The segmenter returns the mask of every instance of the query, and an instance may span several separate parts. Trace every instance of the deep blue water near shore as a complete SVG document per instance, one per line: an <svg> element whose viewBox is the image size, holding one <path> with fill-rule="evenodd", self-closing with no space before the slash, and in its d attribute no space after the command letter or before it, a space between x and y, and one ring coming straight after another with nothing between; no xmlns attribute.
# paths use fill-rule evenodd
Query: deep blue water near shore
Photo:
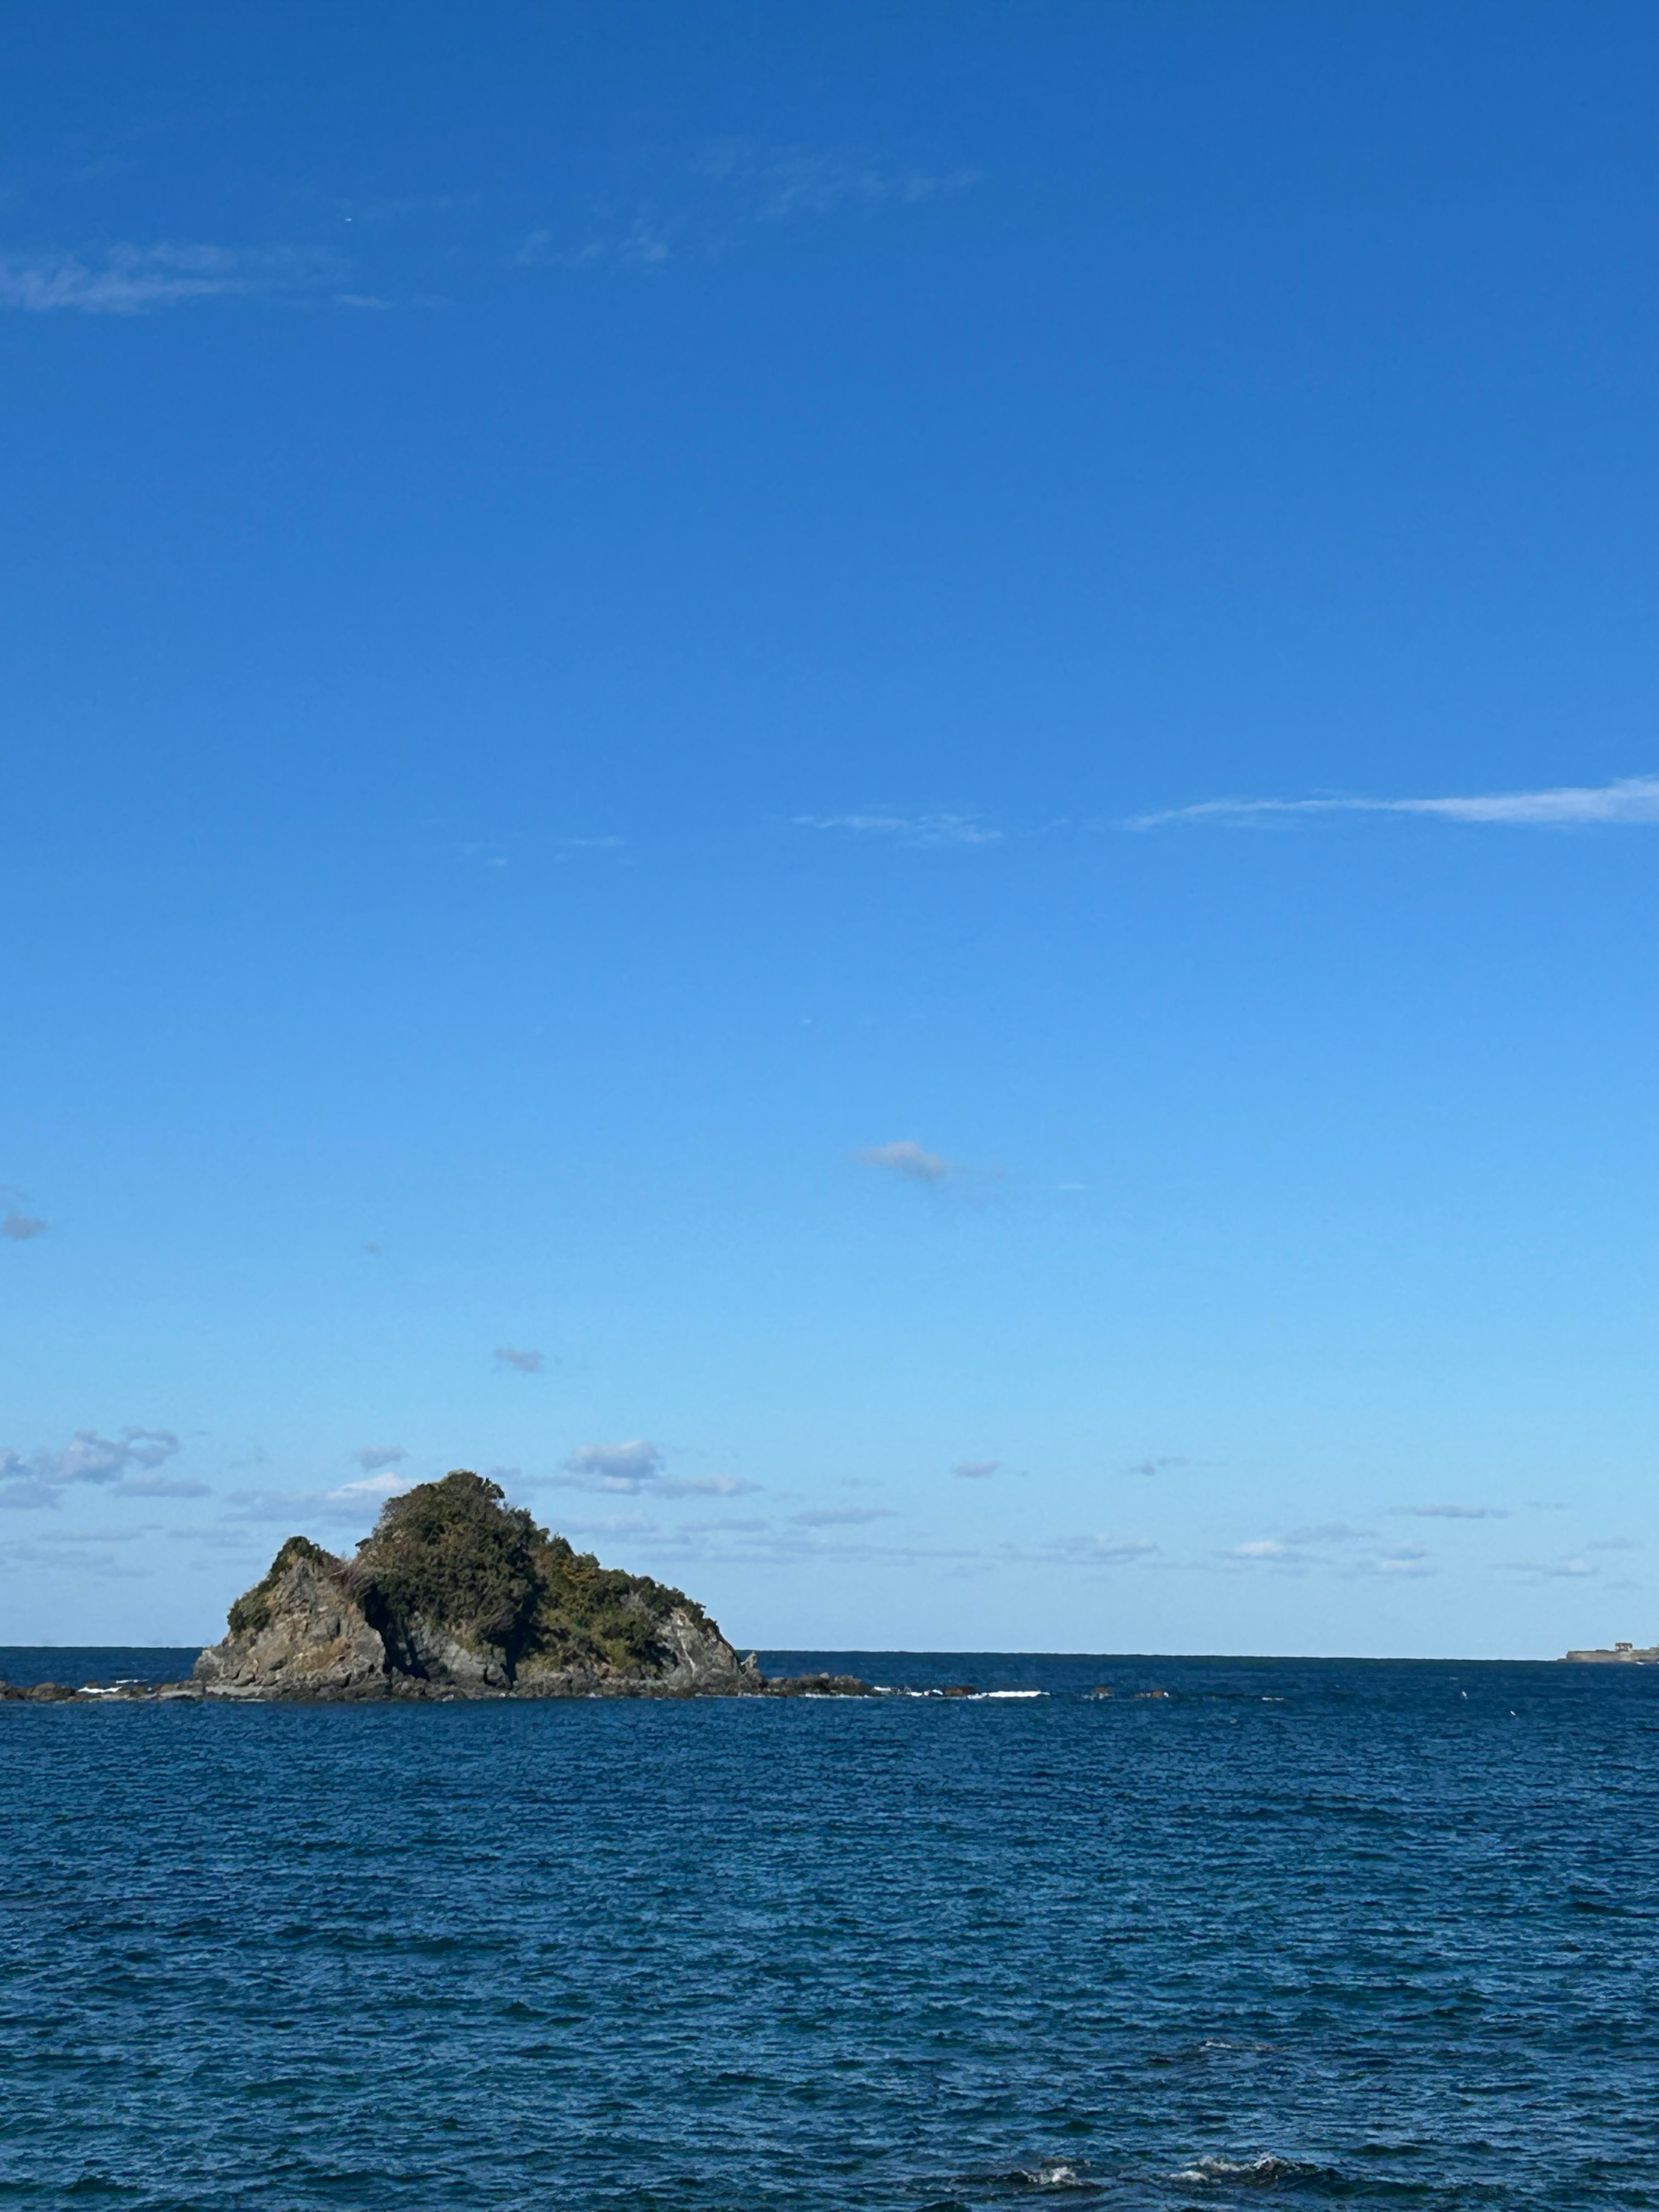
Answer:
<svg viewBox="0 0 1659 2212"><path fill-rule="evenodd" d="M805 1654L890 1683L1046 1688L1038 1699L231 1707L0 1705L0 2203L153 2208L532 2212L907 2212L1060 2200L1124 2209L1333 2202L1376 2207L1646 2207L1659 2195L1659 1672L1525 1665L1067 1659ZM178 1655L0 1652L0 1676L178 1673Z"/></svg>

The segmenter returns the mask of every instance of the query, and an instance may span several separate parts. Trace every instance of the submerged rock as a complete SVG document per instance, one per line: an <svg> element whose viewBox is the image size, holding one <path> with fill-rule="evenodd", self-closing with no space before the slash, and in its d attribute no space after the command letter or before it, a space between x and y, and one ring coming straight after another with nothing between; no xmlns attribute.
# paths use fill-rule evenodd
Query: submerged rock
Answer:
<svg viewBox="0 0 1659 2212"><path fill-rule="evenodd" d="M245 1698L732 1694L767 1688L752 1657L741 1660L701 1607L672 1587L610 1569L537 1525L526 1510L507 1506L499 1485L459 1470L388 1501L374 1531L348 1561L297 1535L283 1545L264 1578L231 1607L227 1638L201 1655L194 1678L206 1696Z"/></svg>

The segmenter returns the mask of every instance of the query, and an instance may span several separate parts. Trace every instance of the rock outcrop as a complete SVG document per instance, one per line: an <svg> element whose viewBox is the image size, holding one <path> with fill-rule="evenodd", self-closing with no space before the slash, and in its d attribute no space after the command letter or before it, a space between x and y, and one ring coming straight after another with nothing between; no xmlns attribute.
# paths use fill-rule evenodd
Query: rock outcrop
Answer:
<svg viewBox="0 0 1659 2212"><path fill-rule="evenodd" d="M374 1531L348 1561L297 1535L283 1545L264 1578L231 1607L225 1640L201 1654L194 1680L206 1696L241 1698L735 1694L769 1689L752 1658L741 1660L702 1607L675 1589L610 1569L537 1525L526 1510L508 1507L497 1484L459 1470L388 1501Z"/></svg>
<svg viewBox="0 0 1659 2212"><path fill-rule="evenodd" d="M1630 1643L1618 1643L1612 1648L1570 1650L1564 1657L1570 1662L1650 1665L1659 1664L1659 1647L1637 1647Z"/></svg>

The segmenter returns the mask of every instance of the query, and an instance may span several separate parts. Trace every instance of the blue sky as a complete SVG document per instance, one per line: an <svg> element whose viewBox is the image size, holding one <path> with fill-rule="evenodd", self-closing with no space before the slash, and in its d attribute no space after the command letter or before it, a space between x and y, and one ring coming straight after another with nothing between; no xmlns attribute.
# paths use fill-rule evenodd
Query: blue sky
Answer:
<svg viewBox="0 0 1659 2212"><path fill-rule="evenodd" d="M682 1583L745 1644L1552 1655L1571 1643L1659 1636L1655 952L1659 20L1639 6L769 4L113 6L9 11L0 201L7 1070L0 1134L0 1641L205 1638L291 1529L349 1547L394 1486L471 1464L608 1560Z"/></svg>

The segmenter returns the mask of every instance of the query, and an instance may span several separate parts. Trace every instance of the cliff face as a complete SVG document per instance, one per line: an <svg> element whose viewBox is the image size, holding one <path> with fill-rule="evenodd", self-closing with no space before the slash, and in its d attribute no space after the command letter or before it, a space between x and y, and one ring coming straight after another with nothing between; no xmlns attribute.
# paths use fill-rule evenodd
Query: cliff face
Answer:
<svg viewBox="0 0 1659 2212"><path fill-rule="evenodd" d="M609 1569L536 1525L526 1510L507 1507L499 1486L459 1470L389 1501L374 1533L347 1561L298 1536L283 1544L265 1577L231 1607L228 1637L198 1660L194 1678L207 1695L244 1698L733 1693L765 1686L751 1662L741 1661L701 1607L674 1589Z"/></svg>

